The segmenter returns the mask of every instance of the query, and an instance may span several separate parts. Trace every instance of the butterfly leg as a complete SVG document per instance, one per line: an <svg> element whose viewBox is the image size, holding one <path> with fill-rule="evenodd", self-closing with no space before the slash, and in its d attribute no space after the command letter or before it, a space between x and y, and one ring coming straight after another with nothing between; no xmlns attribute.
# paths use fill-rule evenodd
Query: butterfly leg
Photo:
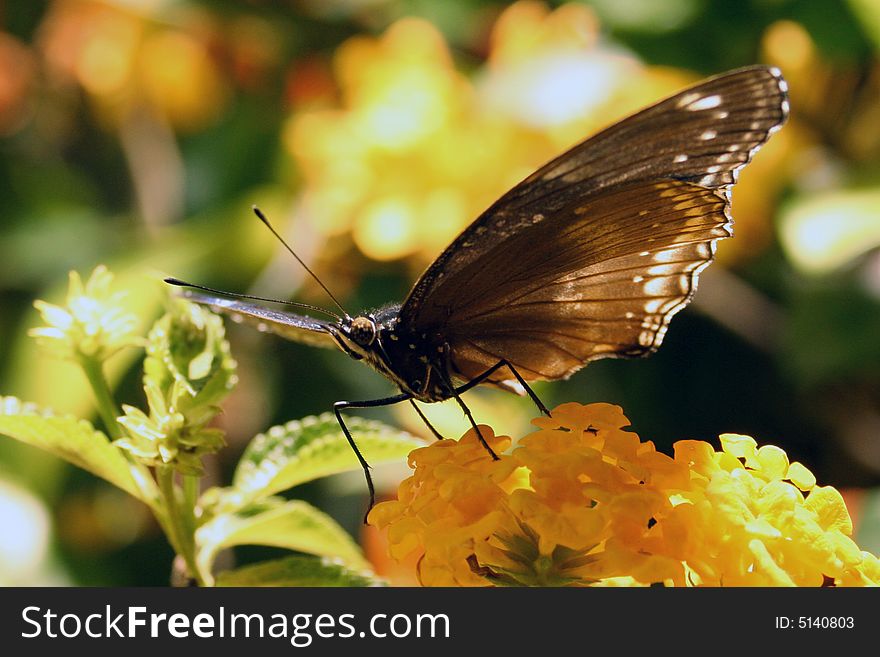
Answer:
<svg viewBox="0 0 880 657"><path fill-rule="evenodd" d="M471 412L460 395L460 389L455 387L448 373L451 368L449 344L444 344L441 350L445 360L445 368L437 369L448 391L450 396L454 397L456 401L468 419L472 427L475 431L481 443L491 456L493 460L499 460L499 458L485 439L477 424ZM469 389L468 384L462 387L465 390Z"/></svg>
<svg viewBox="0 0 880 657"><path fill-rule="evenodd" d="M423 422L430 430L433 433L437 440L443 440L444 438L434 427L427 418L418 407L414 399L410 399L410 403Z"/></svg>
<svg viewBox="0 0 880 657"><path fill-rule="evenodd" d="M358 401L338 401L333 404L333 409L339 424L350 446L354 452L363 470L368 488L370 499L369 505L364 518L364 524L366 524L368 514L375 504L375 491L373 482L369 471L370 467L357 446L341 415L341 410L349 408L370 408L391 405L411 399L411 395L406 393L376 400Z"/></svg>
<svg viewBox="0 0 880 657"><path fill-rule="evenodd" d="M540 412L550 417L551 413L536 394L509 361L503 359L481 374L456 389L457 393L463 393L482 383L498 370L503 367L507 367L517 380L532 400Z"/></svg>
<svg viewBox="0 0 880 657"><path fill-rule="evenodd" d="M500 460L499 458L485 439L476 423L470 410L461 398L457 389L452 386L450 381L450 388L455 399L469 420L471 425L476 432L479 439L484 448L489 452L493 460Z"/></svg>

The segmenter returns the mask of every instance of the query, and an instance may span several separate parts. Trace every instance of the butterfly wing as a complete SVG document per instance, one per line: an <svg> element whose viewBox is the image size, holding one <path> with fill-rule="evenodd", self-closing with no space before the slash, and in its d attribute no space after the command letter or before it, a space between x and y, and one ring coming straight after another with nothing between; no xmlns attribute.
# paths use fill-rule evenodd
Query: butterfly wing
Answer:
<svg viewBox="0 0 880 657"><path fill-rule="evenodd" d="M659 346L671 317L686 305L695 290L697 275L713 258L715 241L730 235L724 195L691 183L664 181L651 183L634 183L587 199L544 220L544 231L532 227L507 240L503 256L488 256L481 271L467 272L477 278L490 275L494 268L503 269L504 277L489 291L463 273L455 277L461 281L453 312L444 330L452 356L452 365L463 379L473 378L502 359L508 359L526 379L556 379L568 376L589 361L604 357L633 357L649 354Z"/></svg>
<svg viewBox="0 0 880 657"><path fill-rule="evenodd" d="M709 79L609 127L555 159L513 188L468 227L420 278L401 308L401 321L417 331L443 335L450 346L452 366L461 379L473 378L503 358L511 362L527 380L563 378L595 358L640 356L658 348L672 316L687 304L695 289L699 272L713 259L716 240L730 235L729 192L738 172L787 117L786 86L777 70L754 66Z"/></svg>
<svg viewBox="0 0 880 657"><path fill-rule="evenodd" d="M330 323L305 316L267 308L240 300L222 298L186 290L180 293L186 299L209 307L212 311L229 316L235 322L247 324L261 331L273 333L290 340L314 346L332 348L338 346L328 331Z"/></svg>

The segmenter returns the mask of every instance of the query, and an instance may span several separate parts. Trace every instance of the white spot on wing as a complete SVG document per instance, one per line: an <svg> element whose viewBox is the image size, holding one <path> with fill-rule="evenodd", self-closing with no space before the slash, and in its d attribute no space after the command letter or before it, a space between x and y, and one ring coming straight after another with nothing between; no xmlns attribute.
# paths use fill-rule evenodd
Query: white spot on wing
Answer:
<svg viewBox="0 0 880 657"><path fill-rule="evenodd" d="M717 135L717 131L709 129L711 130L707 130L700 135L700 139L705 140L709 140L714 139Z"/></svg>
<svg viewBox="0 0 880 657"><path fill-rule="evenodd" d="M668 250L659 251L654 254L653 258L654 262L662 263L665 262L669 262L675 259L677 254L675 249L666 249Z"/></svg>
<svg viewBox="0 0 880 657"><path fill-rule="evenodd" d="M787 116L790 110L789 100L783 100L781 106L782 111L785 116ZM781 123L780 125L775 127L781 127Z"/></svg>
<svg viewBox="0 0 880 657"><path fill-rule="evenodd" d="M667 281L661 278L648 280L643 287L644 293L652 296L664 294L666 290Z"/></svg>
<svg viewBox="0 0 880 657"><path fill-rule="evenodd" d="M691 111L710 109L719 106L721 102L721 96L717 94L716 95L708 96L701 98L689 104L687 109Z"/></svg>
<svg viewBox="0 0 880 657"><path fill-rule="evenodd" d="M674 157L673 161L677 163L679 163L684 162L688 160L688 155L686 154L679 154Z"/></svg>

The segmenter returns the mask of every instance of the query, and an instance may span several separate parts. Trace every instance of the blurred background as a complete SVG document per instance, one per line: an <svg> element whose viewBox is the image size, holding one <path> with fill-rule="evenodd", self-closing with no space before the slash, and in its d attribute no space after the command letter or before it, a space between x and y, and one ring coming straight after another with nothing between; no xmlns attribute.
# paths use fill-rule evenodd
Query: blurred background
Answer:
<svg viewBox="0 0 880 657"><path fill-rule="evenodd" d="M39 355L25 331L39 322L33 299L61 300L70 268L87 275L98 263L108 264L147 328L162 307L162 275L173 275L214 287L329 306L329 300L249 212L256 202L350 311L401 300L424 267L492 201L539 165L604 125L707 75L758 62L780 66L791 87L792 118L744 171L733 195L736 238L720 243L717 263L704 272L696 301L674 319L661 350L648 360L596 362L565 382L535 386L546 403L605 401L621 405L641 437L666 450L678 439L715 440L720 432L744 433L781 447L847 496L861 547L880 552L880 221L880 0L752 0L734 3L703 0L594 0L590 2L497 2L489 0L37 0L0 3L0 392L95 420L89 391L75 366ZM0 584L165 585L172 554L145 509L122 493L59 460L4 438L0 440ZM241 380L221 419L231 445L210 466L209 484L224 484L248 439L273 424L328 410L337 399L368 399L392 393L389 382L339 353L311 349L235 326L228 329ZM389 573L380 540L359 525L366 497L360 472L292 491L327 511L362 539L381 572ZM467 397L477 418L503 433L522 435L535 411L527 399L480 389ZM118 400L141 406L140 353L131 349L109 362ZM445 435L459 436L467 425L454 403L423 408ZM426 435L410 407L362 412ZM390 495L407 471L403 466L377 472L383 493ZM238 563L270 556L269 550L240 550Z"/></svg>

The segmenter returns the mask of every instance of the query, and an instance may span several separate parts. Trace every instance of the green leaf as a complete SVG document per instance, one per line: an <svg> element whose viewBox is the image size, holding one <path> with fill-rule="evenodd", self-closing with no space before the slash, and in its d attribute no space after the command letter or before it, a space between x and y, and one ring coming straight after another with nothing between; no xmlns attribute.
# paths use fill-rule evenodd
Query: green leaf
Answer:
<svg viewBox="0 0 880 657"><path fill-rule="evenodd" d="M359 547L345 530L329 516L307 503L299 500L286 501L280 498L271 498L234 514L221 514L201 526L196 532L197 560L201 572L210 574L216 554L222 549L236 545L264 545L291 549L320 556L335 557L345 566L359 570L369 570L369 564L364 558Z"/></svg>
<svg viewBox="0 0 880 657"><path fill-rule="evenodd" d="M274 427L254 438L242 456L233 479L233 487L243 495L243 503L271 495L311 480L360 467L356 457L332 413L325 413ZM410 451L425 445L423 441L405 432L374 421L358 418L346 417L345 422L364 457L372 465L403 459Z"/></svg>
<svg viewBox="0 0 880 657"><path fill-rule="evenodd" d="M157 504L158 494L153 481L146 472L127 461L121 451L113 445L106 436L87 421L70 416L56 416L49 411L39 409L36 405L22 402L15 397L0 397L0 433L53 454L108 481L153 507Z"/></svg>
<svg viewBox="0 0 880 657"><path fill-rule="evenodd" d="M269 561L218 574L216 585L224 587L268 586L320 586L353 587L380 586L385 582L366 573L361 573L348 569L331 559L305 556L293 556L281 559Z"/></svg>

